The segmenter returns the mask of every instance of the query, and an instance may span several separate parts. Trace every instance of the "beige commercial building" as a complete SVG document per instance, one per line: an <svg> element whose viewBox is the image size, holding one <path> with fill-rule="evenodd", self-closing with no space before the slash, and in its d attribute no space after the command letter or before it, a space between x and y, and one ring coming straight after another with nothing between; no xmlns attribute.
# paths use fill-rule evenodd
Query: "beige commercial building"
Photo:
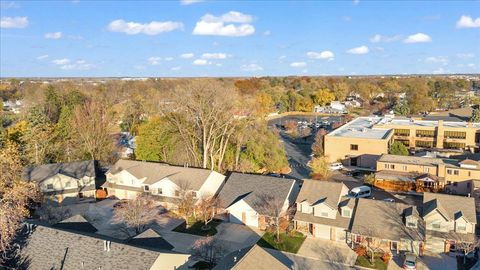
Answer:
<svg viewBox="0 0 480 270"><path fill-rule="evenodd" d="M376 162L380 155L389 153L390 144L397 140L411 149L437 149L443 151L456 151L465 150L471 152L478 152L480 144L480 123L458 122L449 122L441 120L423 120L411 118L401 118L387 116L383 117L359 117L355 119L325 136L325 155L329 157L330 162L334 162L340 160L345 161L347 165L365 167L375 168Z"/></svg>

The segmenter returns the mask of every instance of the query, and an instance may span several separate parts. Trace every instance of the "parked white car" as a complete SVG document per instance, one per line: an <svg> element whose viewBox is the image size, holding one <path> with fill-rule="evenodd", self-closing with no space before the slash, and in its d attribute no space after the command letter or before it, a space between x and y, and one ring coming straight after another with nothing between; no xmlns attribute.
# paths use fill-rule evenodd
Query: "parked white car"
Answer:
<svg viewBox="0 0 480 270"><path fill-rule="evenodd" d="M371 196L371 188L367 186L360 186L351 189L348 194L348 197L353 199L358 198L366 198Z"/></svg>
<svg viewBox="0 0 480 270"><path fill-rule="evenodd" d="M339 170L344 168L344 166L340 163L332 163L329 168L330 170L334 171Z"/></svg>
<svg viewBox="0 0 480 270"><path fill-rule="evenodd" d="M417 256L413 254L406 254L403 268L405 269L412 270L416 270L417 268L416 269L417 260Z"/></svg>

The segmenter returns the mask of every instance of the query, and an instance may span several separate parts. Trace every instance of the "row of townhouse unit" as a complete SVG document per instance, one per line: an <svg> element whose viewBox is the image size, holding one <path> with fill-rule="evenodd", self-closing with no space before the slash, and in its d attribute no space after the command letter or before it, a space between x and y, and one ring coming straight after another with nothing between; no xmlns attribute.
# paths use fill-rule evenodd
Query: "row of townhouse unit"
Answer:
<svg viewBox="0 0 480 270"><path fill-rule="evenodd" d="M455 244L473 242L475 238L476 212L473 198L433 193L424 193L422 206L407 205L403 203L382 201L370 199L351 199L345 196L349 189L342 183L305 180L296 201L297 210L293 219L295 228L308 236L340 242L345 242L352 247L367 240L378 248L395 253L406 251L421 254L425 251L436 252L447 252L455 248Z"/></svg>
<svg viewBox="0 0 480 270"><path fill-rule="evenodd" d="M476 222L475 205L473 198L433 193L425 193L421 207L401 203L380 201L369 199L351 199L346 196L348 189L343 183L310 180L298 181L293 179L251 174L230 173L226 176L211 170L170 165L143 161L119 160L106 174L106 182L98 187L106 190L109 196L114 196L121 199L132 199L141 194L148 193L154 196L166 206L174 208L179 196L180 190L188 190L196 198L214 195L219 199L221 217L230 222L265 229L271 212L264 204L267 200L280 211L286 211L293 206L296 211L293 217L295 228L309 236L347 243L353 246L369 238L376 238L384 250L395 252L407 250L419 253L422 249L441 253L450 250L455 243L473 241ZM40 174L42 166L30 169L30 176L45 177L50 176L39 183L45 193L51 196L67 195L72 198L75 190L78 196L84 186L78 185L70 189L61 189L67 186L74 186L66 183L78 176L77 182L82 181L82 176L86 177L89 166L75 166L79 170L74 172L72 164L43 165L51 169L48 174Z"/></svg>

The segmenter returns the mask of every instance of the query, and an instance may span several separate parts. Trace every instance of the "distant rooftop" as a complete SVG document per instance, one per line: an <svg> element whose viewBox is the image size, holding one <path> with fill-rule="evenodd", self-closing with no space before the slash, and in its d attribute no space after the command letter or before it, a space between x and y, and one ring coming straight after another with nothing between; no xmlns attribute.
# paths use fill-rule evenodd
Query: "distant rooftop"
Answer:
<svg viewBox="0 0 480 270"><path fill-rule="evenodd" d="M383 128L377 128L373 126L377 124L384 118L378 117L359 117L339 128L328 134L328 136L345 137L359 138L368 139L384 139L388 138L389 134L391 133L391 129Z"/></svg>
<svg viewBox="0 0 480 270"><path fill-rule="evenodd" d="M383 117L381 121L377 125L398 125L424 127L437 127L440 120L420 120L409 118L401 117L397 118L387 117ZM468 127L469 123L464 121L443 121L443 126L447 127L464 128ZM480 123L472 123L472 127L480 128Z"/></svg>

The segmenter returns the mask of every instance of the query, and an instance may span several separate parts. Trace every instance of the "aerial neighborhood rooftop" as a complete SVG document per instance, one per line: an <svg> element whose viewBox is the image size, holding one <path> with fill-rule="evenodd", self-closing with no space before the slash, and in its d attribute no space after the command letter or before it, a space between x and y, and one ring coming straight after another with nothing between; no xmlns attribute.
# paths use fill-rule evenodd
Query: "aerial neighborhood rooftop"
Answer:
<svg viewBox="0 0 480 270"><path fill-rule="evenodd" d="M152 0L92 1L0 0L0 270L370 270L480 270L480 7L480 1L363 1L268 1Z"/></svg>

